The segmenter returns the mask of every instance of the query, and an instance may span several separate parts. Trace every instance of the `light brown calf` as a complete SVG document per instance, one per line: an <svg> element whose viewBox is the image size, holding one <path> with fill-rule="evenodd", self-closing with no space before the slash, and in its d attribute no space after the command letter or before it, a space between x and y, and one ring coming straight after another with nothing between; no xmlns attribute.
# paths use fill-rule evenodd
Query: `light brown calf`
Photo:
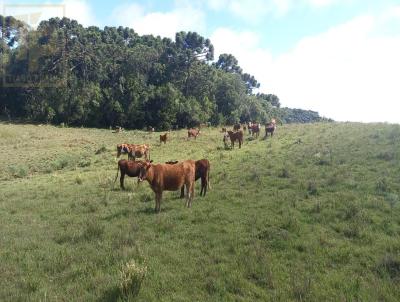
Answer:
<svg viewBox="0 0 400 302"><path fill-rule="evenodd" d="M180 190L182 186L186 186L186 206L190 208L194 194L195 168L195 160L187 160L173 165L167 164L158 164L154 165L149 162L147 162L141 167L138 180L140 182L147 180L155 194L155 212L160 212L160 207L162 199L162 195L163 191L173 191Z"/></svg>

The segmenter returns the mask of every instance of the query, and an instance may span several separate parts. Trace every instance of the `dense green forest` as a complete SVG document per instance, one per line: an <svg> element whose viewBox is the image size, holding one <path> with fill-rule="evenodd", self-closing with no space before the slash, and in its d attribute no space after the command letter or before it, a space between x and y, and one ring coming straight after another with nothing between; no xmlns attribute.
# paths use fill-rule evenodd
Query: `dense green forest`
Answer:
<svg viewBox="0 0 400 302"><path fill-rule="evenodd" d="M54 18L41 22L36 30L11 17L0 16L1 36L1 67L0 114L10 119L21 118L41 122L79 126L106 127L118 125L129 128L143 128L150 125L159 130L195 126L201 123L221 124L250 121L266 122L274 117L283 122L311 122L325 120L316 112L297 109L281 108L277 95L257 93L260 83L251 75L244 72L233 54L223 54L214 60L214 48L211 41L194 32L178 32L174 40L148 35L139 36L133 29L121 27L106 27L102 29L92 26L85 28L75 20Z"/></svg>

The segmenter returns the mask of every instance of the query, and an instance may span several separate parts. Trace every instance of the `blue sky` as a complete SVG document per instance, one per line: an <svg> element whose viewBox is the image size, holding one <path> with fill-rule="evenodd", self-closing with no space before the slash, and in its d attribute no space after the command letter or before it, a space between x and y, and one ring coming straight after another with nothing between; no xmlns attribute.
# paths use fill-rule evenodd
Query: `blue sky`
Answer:
<svg viewBox="0 0 400 302"><path fill-rule="evenodd" d="M102 27L106 25L131 27L141 34L151 34L173 37L176 30L195 31L210 39L215 46L216 56L226 51L235 55L244 71L253 74L261 83L261 91L277 94L284 106L316 110L326 116L339 120L364 121L384 121L400 123L400 88L400 0L198 0L102 1L82 0L44 1L3 1L3 11L9 12L14 10L6 4L64 4L67 17L76 19L84 25L96 25ZM41 19L60 13L43 7ZM12 14L21 15L23 8ZM32 8L26 8L26 12L32 12Z"/></svg>

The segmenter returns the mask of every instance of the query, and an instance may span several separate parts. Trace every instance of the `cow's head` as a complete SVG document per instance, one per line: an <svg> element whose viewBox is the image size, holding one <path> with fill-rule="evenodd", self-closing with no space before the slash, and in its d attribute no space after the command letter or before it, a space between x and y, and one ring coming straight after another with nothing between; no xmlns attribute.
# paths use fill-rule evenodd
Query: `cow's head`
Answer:
<svg viewBox="0 0 400 302"><path fill-rule="evenodd" d="M118 158L121 154L122 150L122 146L123 145L119 144L117 146L117 156Z"/></svg>
<svg viewBox="0 0 400 302"><path fill-rule="evenodd" d="M148 172L151 166L152 160L151 161L147 161L142 163L141 165L139 174L138 179L138 183L143 181L146 180Z"/></svg>

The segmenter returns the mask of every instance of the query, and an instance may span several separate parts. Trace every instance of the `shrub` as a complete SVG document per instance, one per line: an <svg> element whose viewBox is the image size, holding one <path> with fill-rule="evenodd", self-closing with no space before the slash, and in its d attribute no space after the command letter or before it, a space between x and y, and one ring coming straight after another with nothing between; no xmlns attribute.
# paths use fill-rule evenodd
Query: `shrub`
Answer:
<svg viewBox="0 0 400 302"><path fill-rule="evenodd" d="M91 165L91 163L90 159L82 159L78 162L78 166L81 167L87 167Z"/></svg>
<svg viewBox="0 0 400 302"><path fill-rule="evenodd" d="M22 166L11 166L9 169L10 173L16 178L22 178L27 176L28 174L28 169L26 167Z"/></svg>
<svg viewBox="0 0 400 302"><path fill-rule="evenodd" d="M123 266L120 272L120 280L119 285L121 292L125 297L129 296L133 296L133 297L137 296L140 290L143 281L146 275L147 271L147 267L145 263L141 264L136 263L136 261L132 259L127 263Z"/></svg>
<svg viewBox="0 0 400 302"><path fill-rule="evenodd" d="M81 175L77 175L75 179L75 183L80 185L81 184L83 183L83 179L82 179Z"/></svg>
<svg viewBox="0 0 400 302"><path fill-rule="evenodd" d="M96 150L95 154L97 155L103 153L107 151L107 148L103 145L97 150Z"/></svg>

